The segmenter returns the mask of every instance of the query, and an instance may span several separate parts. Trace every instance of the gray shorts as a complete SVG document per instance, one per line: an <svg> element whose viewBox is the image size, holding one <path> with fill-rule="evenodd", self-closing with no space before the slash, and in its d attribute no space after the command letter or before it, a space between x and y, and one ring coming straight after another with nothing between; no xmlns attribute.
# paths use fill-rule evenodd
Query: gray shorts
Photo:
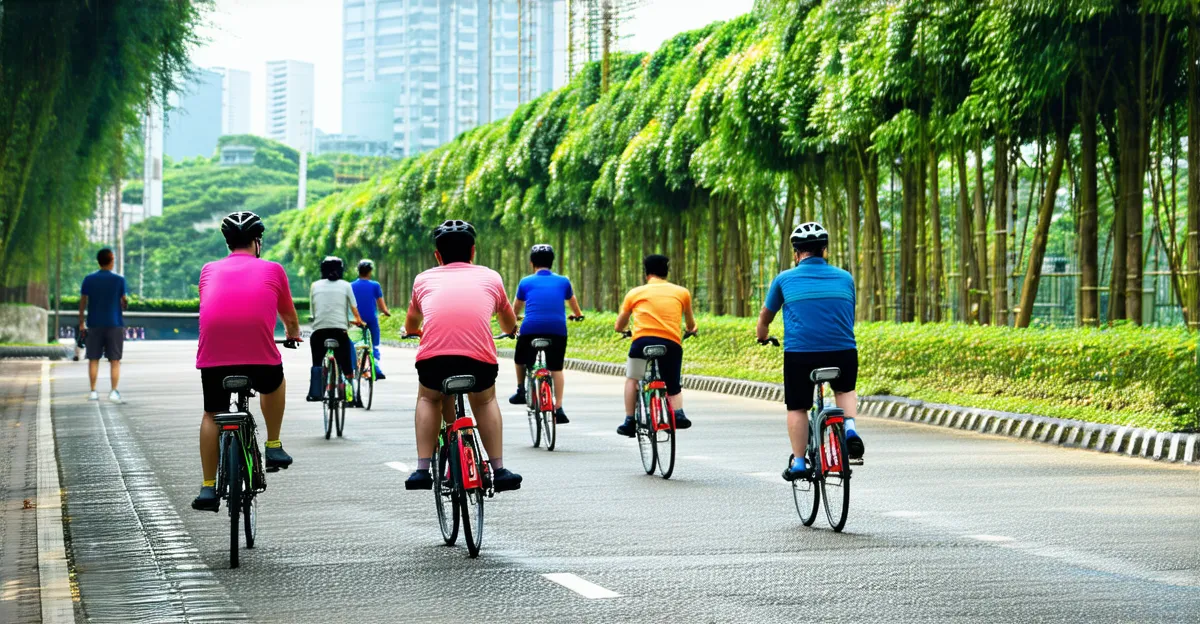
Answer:
<svg viewBox="0 0 1200 624"><path fill-rule="evenodd" d="M125 334L125 327L106 327L102 328L88 328L85 341L86 349L86 360L98 360L105 356L109 361L118 361L122 359Z"/></svg>

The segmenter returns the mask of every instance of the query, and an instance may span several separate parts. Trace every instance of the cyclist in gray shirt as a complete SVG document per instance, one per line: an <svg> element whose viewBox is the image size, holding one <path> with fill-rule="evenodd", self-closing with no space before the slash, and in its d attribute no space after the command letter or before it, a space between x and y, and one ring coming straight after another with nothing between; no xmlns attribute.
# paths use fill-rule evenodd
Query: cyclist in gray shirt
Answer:
<svg viewBox="0 0 1200 624"><path fill-rule="evenodd" d="M309 340L312 356L313 371L308 400L321 401L320 366L326 351L325 342L328 338L337 340L338 346L334 351L339 367L346 378L346 401L353 402L352 380L354 372L351 341L348 334L350 319L357 326L364 324L359 314L351 283L343 280L344 264L339 257L327 256L320 265L322 279L313 283L310 289L310 303L313 320L313 332Z"/></svg>

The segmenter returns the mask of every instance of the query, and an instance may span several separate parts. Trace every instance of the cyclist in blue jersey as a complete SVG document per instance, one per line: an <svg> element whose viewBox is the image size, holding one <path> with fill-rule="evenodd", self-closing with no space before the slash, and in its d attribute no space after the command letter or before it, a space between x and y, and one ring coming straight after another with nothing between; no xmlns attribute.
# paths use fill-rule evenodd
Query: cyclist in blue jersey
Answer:
<svg viewBox="0 0 1200 624"><path fill-rule="evenodd" d="M536 353L532 346L533 338L545 338L551 340L551 346L545 350L547 370L551 370L555 392L555 420L559 425L570 422L562 407L564 384L563 368L567 341L567 320L564 303L569 304L574 315L572 320L582 320L583 315L568 278L554 273L551 269L555 256L553 248L547 244L538 244L531 248L530 263L534 273L521 280L512 306L519 317L524 310L524 317L517 340L514 358L518 390L508 401L512 404L525 404L527 400L524 384L526 366L533 365Z"/></svg>
<svg viewBox="0 0 1200 624"><path fill-rule="evenodd" d="M379 367L380 353L379 349L380 341L379 314L389 317L391 316L383 297L382 289L379 283L371 279L374 267L373 260L363 259L358 264L358 279L351 283L359 314L371 333L374 358L376 363L375 377L378 381L386 378Z"/></svg>
<svg viewBox="0 0 1200 624"><path fill-rule="evenodd" d="M814 369L836 366L841 371L839 378L831 382L836 404L845 414L847 452L851 459L862 458L864 445L855 428L857 397L855 390L858 368L858 357L854 332L855 290L853 278L848 272L828 264L825 259L829 234L818 222L803 223L792 232L791 239L797 266L778 275L772 282L759 317L756 333L760 343L766 341L771 323L782 308L784 315L784 382L789 434L794 460L782 476L789 481L805 475L810 469L805 458L809 434L808 412L813 405L814 385L809 376Z"/></svg>

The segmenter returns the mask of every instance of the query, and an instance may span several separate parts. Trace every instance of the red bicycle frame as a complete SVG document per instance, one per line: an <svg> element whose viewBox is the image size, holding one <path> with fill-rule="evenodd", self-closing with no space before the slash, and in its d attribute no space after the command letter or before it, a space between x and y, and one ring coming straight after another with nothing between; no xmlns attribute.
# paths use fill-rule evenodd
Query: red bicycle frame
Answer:
<svg viewBox="0 0 1200 624"><path fill-rule="evenodd" d="M464 488L469 490L479 488L483 485L482 477L479 472L474 449L463 443L463 433L474 429L474 421L467 416L456 420L448 429L455 434L455 439L457 446L461 472Z"/></svg>
<svg viewBox="0 0 1200 624"><path fill-rule="evenodd" d="M660 398L656 395L651 400L649 404L652 427L655 432L675 428L675 416L668 399ZM648 390L662 390L665 394L666 386L665 381L656 380L648 383L645 387ZM665 419L659 418L665 408L668 418Z"/></svg>
<svg viewBox="0 0 1200 624"><path fill-rule="evenodd" d="M840 446L841 442L833 428L828 428L826 431L826 439L822 440L821 449L821 459L823 472L827 473L831 472L842 473L843 469L841 461L841 451ZM825 425L843 424L844 420L843 416L839 415L828 416L824 422Z"/></svg>
<svg viewBox="0 0 1200 624"><path fill-rule="evenodd" d="M553 398L550 384L551 372L545 369L540 369L535 373L540 411L553 411Z"/></svg>

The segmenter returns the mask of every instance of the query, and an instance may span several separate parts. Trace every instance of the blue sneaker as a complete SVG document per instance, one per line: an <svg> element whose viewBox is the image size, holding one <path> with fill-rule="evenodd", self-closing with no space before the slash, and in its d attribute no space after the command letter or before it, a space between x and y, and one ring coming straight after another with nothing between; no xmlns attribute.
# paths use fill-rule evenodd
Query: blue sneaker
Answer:
<svg viewBox="0 0 1200 624"><path fill-rule="evenodd" d="M807 477L810 473L810 469L806 460L804 457L793 457L789 466L782 474L784 480L790 482L800 478Z"/></svg>
<svg viewBox="0 0 1200 624"><path fill-rule="evenodd" d="M636 428L634 418L631 416L626 416L624 422L616 430L618 434L628 437L634 437L636 433Z"/></svg>
<svg viewBox="0 0 1200 624"><path fill-rule="evenodd" d="M865 449L863 442L855 430L848 430L846 433L846 440L847 454L849 459L862 459Z"/></svg>

